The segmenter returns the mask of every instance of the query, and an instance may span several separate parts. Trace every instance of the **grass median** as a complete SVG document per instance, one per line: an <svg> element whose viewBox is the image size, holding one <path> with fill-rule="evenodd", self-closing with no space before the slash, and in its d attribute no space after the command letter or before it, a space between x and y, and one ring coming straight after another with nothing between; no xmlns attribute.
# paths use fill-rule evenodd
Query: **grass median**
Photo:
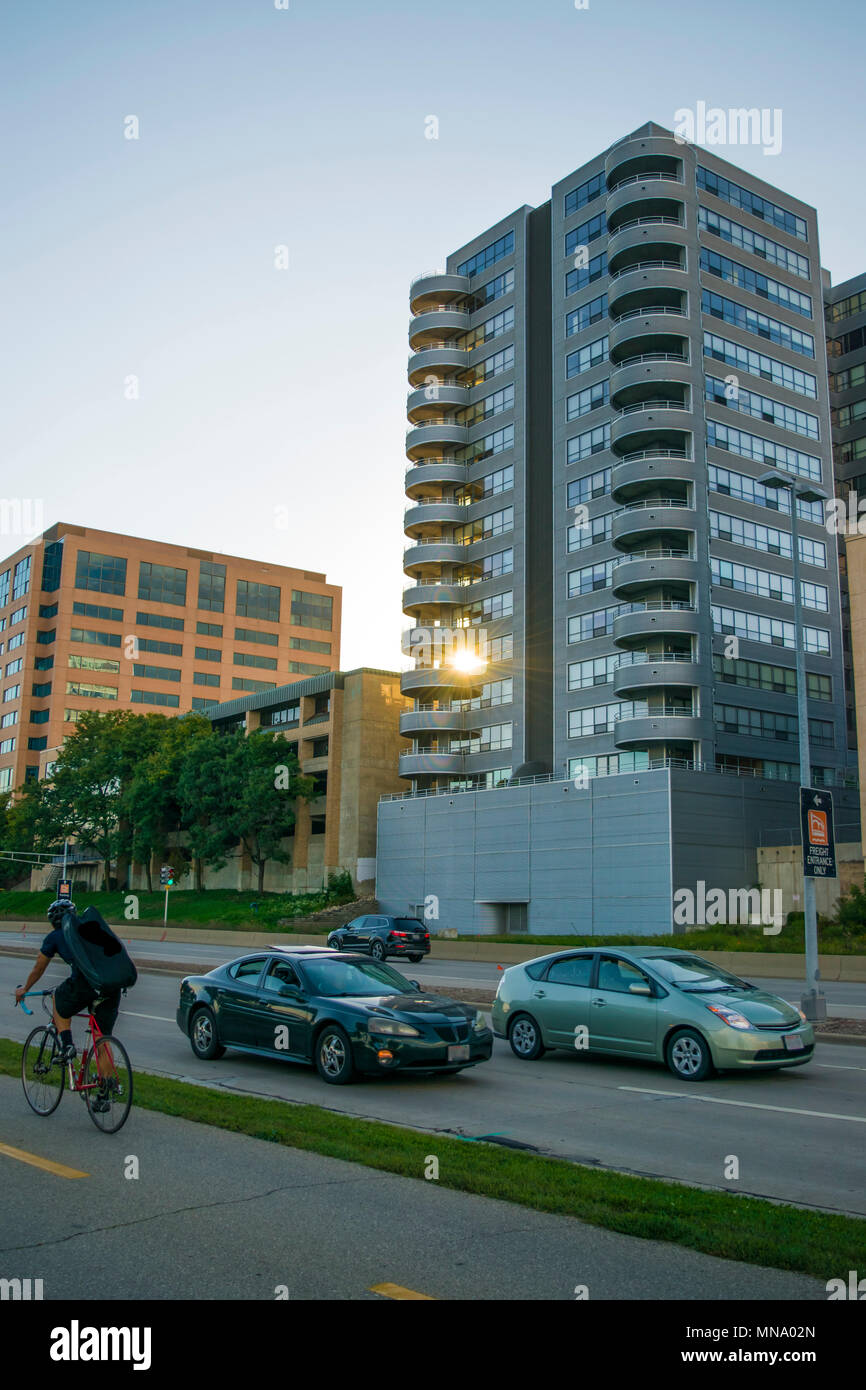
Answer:
<svg viewBox="0 0 866 1390"><path fill-rule="evenodd" d="M866 1267L866 1222L852 1217L808 1211L796 1207L603 1170L486 1143L423 1133L382 1122L341 1115L319 1107L245 1096L136 1072L134 1106L423 1181L430 1157L439 1160L438 1185L517 1204L541 1211L569 1216L622 1234L676 1244L708 1255L807 1274L824 1281ZM21 1044L0 1038L0 1074L19 1076Z"/></svg>

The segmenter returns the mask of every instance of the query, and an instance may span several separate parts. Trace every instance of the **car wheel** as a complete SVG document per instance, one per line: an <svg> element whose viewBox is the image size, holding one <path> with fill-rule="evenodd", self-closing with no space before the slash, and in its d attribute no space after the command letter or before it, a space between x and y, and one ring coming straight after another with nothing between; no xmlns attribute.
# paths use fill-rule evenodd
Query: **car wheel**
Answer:
<svg viewBox="0 0 866 1390"><path fill-rule="evenodd" d="M415 964L420 963L423 959L423 954L410 954L408 957L409 962Z"/></svg>
<svg viewBox="0 0 866 1390"><path fill-rule="evenodd" d="M316 1064L319 1074L323 1080L331 1084L348 1084L353 1078L355 1070L348 1038L344 1031L336 1025L327 1025L318 1036L316 1043Z"/></svg>
<svg viewBox="0 0 866 1390"><path fill-rule="evenodd" d="M541 1057L546 1050L542 1042L540 1028L533 1018L527 1014L519 1014L511 1022L508 1032L508 1039L513 1052L520 1060L535 1060Z"/></svg>
<svg viewBox="0 0 866 1390"><path fill-rule="evenodd" d="M216 1060L223 1056L226 1049L219 1042L214 1014L210 1008L204 1007L195 1011L190 1024L190 1041L193 1052L200 1060Z"/></svg>
<svg viewBox="0 0 866 1390"><path fill-rule="evenodd" d="M672 1035L666 1046L666 1059L669 1070L680 1079L692 1081L700 1081L709 1077L714 1071L711 1054L708 1043L696 1030L682 1029Z"/></svg>
<svg viewBox="0 0 866 1390"><path fill-rule="evenodd" d="M385 959L385 947L381 940L375 939L371 944L370 949L370 953L373 959L380 962Z"/></svg>

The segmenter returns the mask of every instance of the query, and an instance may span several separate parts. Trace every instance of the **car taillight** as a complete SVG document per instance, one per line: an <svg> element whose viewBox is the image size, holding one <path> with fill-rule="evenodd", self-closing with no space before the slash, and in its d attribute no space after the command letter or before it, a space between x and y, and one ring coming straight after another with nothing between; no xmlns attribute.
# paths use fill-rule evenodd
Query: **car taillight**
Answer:
<svg viewBox="0 0 866 1390"><path fill-rule="evenodd" d="M392 930L391 937L408 938L409 933L401 931L396 930Z"/></svg>

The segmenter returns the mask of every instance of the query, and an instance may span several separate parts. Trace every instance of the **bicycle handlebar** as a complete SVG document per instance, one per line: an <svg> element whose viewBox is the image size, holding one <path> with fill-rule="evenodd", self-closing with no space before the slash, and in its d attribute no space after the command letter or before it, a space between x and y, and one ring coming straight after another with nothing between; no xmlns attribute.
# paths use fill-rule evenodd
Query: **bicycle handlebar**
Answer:
<svg viewBox="0 0 866 1390"><path fill-rule="evenodd" d="M26 1015L33 1016L33 1010L27 1008L23 1001L26 997L42 997L53 993L53 990L29 991L23 995L20 1001L16 1000L16 1006L20 1005Z"/></svg>

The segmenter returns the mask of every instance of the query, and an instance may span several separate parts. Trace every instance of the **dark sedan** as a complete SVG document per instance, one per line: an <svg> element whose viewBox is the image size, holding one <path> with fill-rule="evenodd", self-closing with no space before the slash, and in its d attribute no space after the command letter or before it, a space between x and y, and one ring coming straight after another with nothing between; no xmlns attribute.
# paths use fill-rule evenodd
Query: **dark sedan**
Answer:
<svg viewBox="0 0 866 1390"><path fill-rule="evenodd" d="M378 1074L386 1072L453 1073L490 1059L494 1039L484 1017L475 1008L444 997L426 993L387 964L357 955L342 955L326 948L269 949L243 956L204 975L186 977L181 983L176 1020L198 1059L211 1060L222 1056L227 1047L258 1055L314 1064L325 1082L345 1085L359 1073Z"/></svg>
<svg viewBox="0 0 866 1390"><path fill-rule="evenodd" d="M328 946L338 950L367 951L375 960L385 960L388 956L403 957L416 965L431 950L429 932L421 921L415 918L378 914L365 914L328 934Z"/></svg>

